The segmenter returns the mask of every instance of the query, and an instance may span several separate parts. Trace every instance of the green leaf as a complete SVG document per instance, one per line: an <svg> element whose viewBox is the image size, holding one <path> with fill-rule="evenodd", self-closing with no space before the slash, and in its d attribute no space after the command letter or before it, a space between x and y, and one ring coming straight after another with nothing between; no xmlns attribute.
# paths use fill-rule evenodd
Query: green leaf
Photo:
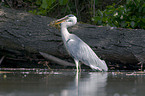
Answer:
<svg viewBox="0 0 145 96"><path fill-rule="evenodd" d="M93 21L97 21L101 19L101 17L97 16L93 18Z"/></svg>
<svg viewBox="0 0 145 96"><path fill-rule="evenodd" d="M121 22L121 27L126 27L127 25L128 24L124 21Z"/></svg>
<svg viewBox="0 0 145 96"><path fill-rule="evenodd" d="M41 7L45 9L47 9L48 5L48 1L47 3L48 0L42 0L42 4Z"/></svg>
<svg viewBox="0 0 145 96"><path fill-rule="evenodd" d="M97 5L99 0L95 0L95 4Z"/></svg>
<svg viewBox="0 0 145 96"><path fill-rule="evenodd" d="M142 0L137 0L137 3L140 3L141 1Z"/></svg>
<svg viewBox="0 0 145 96"><path fill-rule="evenodd" d="M144 7L139 7L138 12L141 12L143 8Z"/></svg>
<svg viewBox="0 0 145 96"><path fill-rule="evenodd" d="M41 0L37 0L36 3L36 5L41 5Z"/></svg>
<svg viewBox="0 0 145 96"><path fill-rule="evenodd" d="M68 2L68 0L59 0L59 4L62 5L66 5Z"/></svg>
<svg viewBox="0 0 145 96"><path fill-rule="evenodd" d="M45 9L47 9L57 0L42 0L42 2L41 7Z"/></svg>
<svg viewBox="0 0 145 96"><path fill-rule="evenodd" d="M98 9L98 13L102 18L103 16L103 12L99 10Z"/></svg>
<svg viewBox="0 0 145 96"><path fill-rule="evenodd" d="M102 21L100 16L95 16L97 17L93 17L92 20L94 23L98 24L102 24Z"/></svg>
<svg viewBox="0 0 145 96"><path fill-rule="evenodd" d="M48 6L50 7L56 0L47 0L48 2Z"/></svg>
<svg viewBox="0 0 145 96"><path fill-rule="evenodd" d="M130 24L133 29L135 25L135 24L134 20L133 22L132 20Z"/></svg>
<svg viewBox="0 0 145 96"><path fill-rule="evenodd" d="M141 21L145 23L145 18L140 19L143 20Z"/></svg>

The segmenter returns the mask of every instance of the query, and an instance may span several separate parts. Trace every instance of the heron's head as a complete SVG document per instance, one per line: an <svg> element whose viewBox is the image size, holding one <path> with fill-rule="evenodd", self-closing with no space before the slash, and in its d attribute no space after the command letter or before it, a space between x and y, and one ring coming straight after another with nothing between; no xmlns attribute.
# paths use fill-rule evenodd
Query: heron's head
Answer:
<svg viewBox="0 0 145 96"><path fill-rule="evenodd" d="M75 25L77 23L77 19L76 16L75 16L71 14L69 15L68 15L62 18L52 22L50 25L56 25L61 24L61 26L68 27Z"/></svg>

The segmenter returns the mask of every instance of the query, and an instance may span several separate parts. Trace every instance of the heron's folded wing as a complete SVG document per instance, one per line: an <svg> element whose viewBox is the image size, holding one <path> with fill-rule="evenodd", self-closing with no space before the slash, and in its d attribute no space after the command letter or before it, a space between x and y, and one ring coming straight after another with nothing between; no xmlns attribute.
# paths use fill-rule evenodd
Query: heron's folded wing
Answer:
<svg viewBox="0 0 145 96"><path fill-rule="evenodd" d="M98 57L90 47L78 37L76 35L72 35L70 38L70 40L66 42L66 45L67 49L69 52L73 57L73 58L77 59L83 63L91 67L91 68L101 70L99 69L108 70L106 63L100 59Z"/></svg>

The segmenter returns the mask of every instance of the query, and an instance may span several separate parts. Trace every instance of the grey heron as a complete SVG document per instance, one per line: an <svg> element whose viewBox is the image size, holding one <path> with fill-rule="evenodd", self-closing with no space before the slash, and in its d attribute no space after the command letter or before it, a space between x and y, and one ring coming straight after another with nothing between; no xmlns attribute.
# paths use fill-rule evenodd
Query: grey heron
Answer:
<svg viewBox="0 0 145 96"><path fill-rule="evenodd" d="M56 25L61 24L61 33L63 41L67 51L68 51L68 52L73 58L75 62L77 70L78 73L79 69L79 61L80 61L86 65L91 67L93 69L103 71L108 71L108 68L104 60L101 60L89 46L77 36L73 34L70 34L67 29L67 28L76 24L77 23L77 19L74 15L70 14L71 15L68 15L63 18L57 20L52 23L52 25Z"/></svg>

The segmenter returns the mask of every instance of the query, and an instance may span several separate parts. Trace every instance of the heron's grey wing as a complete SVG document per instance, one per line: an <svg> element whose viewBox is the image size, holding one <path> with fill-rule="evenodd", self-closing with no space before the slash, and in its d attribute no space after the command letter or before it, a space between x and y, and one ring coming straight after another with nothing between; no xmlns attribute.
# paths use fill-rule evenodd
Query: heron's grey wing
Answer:
<svg viewBox="0 0 145 96"><path fill-rule="evenodd" d="M78 37L76 35L72 34L71 34L69 39L66 41L66 45L67 49L72 56L76 59L89 66L93 69L108 71L108 68L104 60L99 59L98 57L90 47Z"/></svg>

